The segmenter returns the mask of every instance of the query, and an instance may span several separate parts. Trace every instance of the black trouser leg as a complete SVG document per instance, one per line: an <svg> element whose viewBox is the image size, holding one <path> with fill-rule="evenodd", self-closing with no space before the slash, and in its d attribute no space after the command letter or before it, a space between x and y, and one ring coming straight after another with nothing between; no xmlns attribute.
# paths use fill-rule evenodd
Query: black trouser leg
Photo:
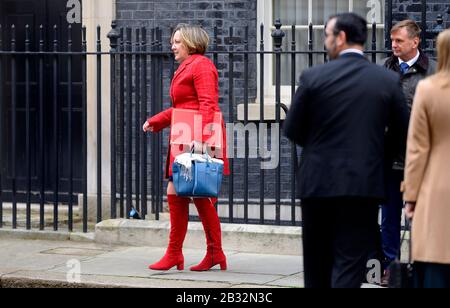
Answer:
<svg viewBox="0 0 450 308"><path fill-rule="evenodd" d="M378 215L378 203L362 200L350 200L338 207L336 215L337 224L336 225L336 235L333 248L334 254L334 261L332 277L332 287L337 288L359 288L365 279L368 257L376 249L377 237L379 236L377 219Z"/></svg>
<svg viewBox="0 0 450 308"><path fill-rule="evenodd" d="M305 288L331 288L332 256L332 229L330 216L323 213L321 203L310 200L302 200L302 232Z"/></svg>
<svg viewBox="0 0 450 308"><path fill-rule="evenodd" d="M373 252L376 246L378 227L377 219L378 215L378 202L365 199L339 198L332 198L328 199L310 199L302 201L303 243L305 288L359 288L364 280L368 255Z"/></svg>

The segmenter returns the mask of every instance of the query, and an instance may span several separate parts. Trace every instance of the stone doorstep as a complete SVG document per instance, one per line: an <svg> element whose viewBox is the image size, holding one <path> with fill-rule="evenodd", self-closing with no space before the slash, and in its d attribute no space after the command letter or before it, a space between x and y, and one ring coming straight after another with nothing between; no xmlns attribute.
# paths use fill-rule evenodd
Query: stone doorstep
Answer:
<svg viewBox="0 0 450 308"><path fill-rule="evenodd" d="M222 223L222 239L224 249L242 252L270 254L285 255L302 255L301 238L301 227L233 224ZM167 246L170 225L168 221L149 221L117 219L115 220L106 220L96 225L95 236L95 241L98 243L119 245L165 247ZM189 222L188 232L184 244L184 248L205 249L205 236L201 222Z"/></svg>
<svg viewBox="0 0 450 308"><path fill-rule="evenodd" d="M249 200L250 202L248 206L248 215L249 219L259 219L260 213L259 199L257 200ZM97 215L97 207L91 205L95 205L97 201L95 196L88 196L88 211L87 215L89 221L96 221ZM275 220L275 200L270 199L266 199L265 208L265 219L270 220ZM111 217L111 205L109 196L105 195L102 198L102 216L105 218ZM291 213L292 209L290 204L282 203L280 209L280 216L281 220L291 221ZM243 202L237 202L233 205L234 213L234 218L239 219L244 219L244 206ZM218 213L221 218L228 218L229 206L226 200L220 200L219 204ZM78 205L76 210L79 217L83 217L83 200L82 195L79 195L78 201ZM163 201L163 213L160 213L160 219L168 219L168 205L166 200ZM295 217L296 221L301 221L300 205L296 206L296 207L296 212ZM190 215L194 216L198 215L192 202L190 205ZM145 220L155 220L155 214L148 213ZM117 204L117 217L120 217L119 208L119 204ZM135 200L133 197L132 203L135 207ZM149 201L148 206L149 212L151 206ZM149 196L147 200L151 200Z"/></svg>
<svg viewBox="0 0 450 308"><path fill-rule="evenodd" d="M102 243L111 245L167 247L170 225L169 221L152 221L117 219L104 221L96 225L94 233L86 233L47 230L43 231L18 229L14 230L4 228L0 230L0 238L11 238L37 240L50 240L61 241L65 240ZM234 224L221 223L224 249L242 252L283 255L302 255L301 238L301 227ZM198 222L189 222L189 228L184 245L185 248L205 249L205 237L202 224Z"/></svg>
<svg viewBox="0 0 450 308"><path fill-rule="evenodd" d="M58 213L61 215L67 215L67 214L69 210L69 206L66 204L59 204L58 207ZM31 214L39 214L40 212L40 205L33 202L30 206L30 210ZM47 214L53 214L54 209L54 205L46 203L44 206L44 213ZM17 212L20 213L25 214L26 212L26 204L22 203L18 203L17 206ZM10 203L3 203L3 209L4 213L7 213L12 212L12 204ZM75 205L73 206L73 210L74 216L78 214L78 207L79 206Z"/></svg>

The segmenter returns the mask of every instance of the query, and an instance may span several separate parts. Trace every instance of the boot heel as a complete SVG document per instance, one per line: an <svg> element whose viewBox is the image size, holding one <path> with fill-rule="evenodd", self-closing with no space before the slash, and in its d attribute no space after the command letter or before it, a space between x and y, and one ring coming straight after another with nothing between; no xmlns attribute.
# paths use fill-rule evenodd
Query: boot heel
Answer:
<svg viewBox="0 0 450 308"><path fill-rule="evenodd" d="M220 269L223 271L227 270L227 265L226 261L224 261L220 263Z"/></svg>
<svg viewBox="0 0 450 308"><path fill-rule="evenodd" d="M181 271L184 270L184 263L181 263L177 265L177 270Z"/></svg>

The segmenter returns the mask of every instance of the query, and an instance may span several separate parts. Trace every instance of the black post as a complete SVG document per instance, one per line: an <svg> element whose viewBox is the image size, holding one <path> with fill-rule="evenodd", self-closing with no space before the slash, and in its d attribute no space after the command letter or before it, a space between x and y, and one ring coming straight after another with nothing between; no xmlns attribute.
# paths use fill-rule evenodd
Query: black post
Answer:
<svg viewBox="0 0 450 308"><path fill-rule="evenodd" d="M140 114L141 94L140 88L141 84L140 77L140 67L141 69L140 60L140 44L141 46L140 37L140 30L139 28L136 29L135 46L135 107L135 199L136 209L140 212L140 176L141 172L140 163L140 136L142 135L141 131Z"/></svg>
<svg viewBox="0 0 450 308"><path fill-rule="evenodd" d="M140 123L141 125L146 121L147 113L147 57L146 53L147 43L147 32L145 27L142 27L141 32L142 37L141 46L141 52L142 52L140 61L142 66L141 75L142 86L141 89L142 93L141 112L141 119ZM141 178L141 195L142 208L141 206L142 217L144 220L147 213L147 143L146 134L140 132L141 148L142 169Z"/></svg>
<svg viewBox="0 0 450 308"><path fill-rule="evenodd" d="M156 139L154 135L150 135L151 141L151 201L152 213L155 213L155 219L158 220L159 218L159 212L156 205L156 182L158 181L156 171ZM156 65L155 57L152 52L151 57L151 92L151 115L156 114L156 89L155 91L156 85ZM151 29L151 52L155 51L155 29Z"/></svg>
<svg viewBox="0 0 450 308"><path fill-rule="evenodd" d="M3 57L4 56L0 55L0 149L3 147L3 102L4 104L3 95L3 61ZM4 227L3 226L3 203L2 181L3 159L3 152L0 150L0 228ZM3 31L1 23L0 26L0 52L3 51Z"/></svg>
<svg viewBox="0 0 450 308"><path fill-rule="evenodd" d="M16 175L16 129L17 107L17 77L16 56L13 54L16 50L16 34L15 25L11 25L11 53L12 51L11 60L11 125L11 135L12 139L11 152L11 173L12 195L12 228L15 229L17 228L17 216Z"/></svg>
<svg viewBox="0 0 450 308"><path fill-rule="evenodd" d="M97 83L96 87L97 91L97 224L102 220L102 83L101 74L102 70L101 43L101 29L99 25L97 27L97 47L96 45L97 53Z"/></svg>
<svg viewBox="0 0 450 308"><path fill-rule="evenodd" d="M328 60L328 55L326 46L324 43L324 51L323 53L324 59L323 58L324 62L325 64ZM326 29L326 25L325 25L323 30L325 34Z"/></svg>
<svg viewBox="0 0 450 308"><path fill-rule="evenodd" d="M249 62L248 64L249 59L248 55L249 47L249 29L247 25L245 28L244 46L245 50L244 59L244 126L247 127L248 121L248 102L249 98L248 87L248 70ZM244 171L244 223L248 224L248 183L249 175L248 177L249 167L249 137L247 129L245 129L245 148Z"/></svg>
<svg viewBox="0 0 450 308"><path fill-rule="evenodd" d="M386 19L387 17L386 25L386 29L385 33L386 33L385 41L385 45L386 49L390 50L392 48L392 44L391 40L390 33L391 30L393 25L392 21L393 15L392 16L393 6L393 0L388 0L387 3L387 8Z"/></svg>
<svg viewBox="0 0 450 308"><path fill-rule="evenodd" d="M30 82L30 61L28 53L25 58L25 108L26 118L25 123L26 145L26 149L25 153L26 157L26 219L26 229L29 230L31 229L31 166L30 143ZM26 34L25 43L25 50L27 53L30 52L30 34L29 25L26 25L25 30ZM42 68L40 64L41 58L40 56L39 63L39 77L41 74L41 70Z"/></svg>
<svg viewBox="0 0 450 308"><path fill-rule="evenodd" d="M58 87L59 80L58 77L58 54L57 56L58 48L58 38L57 27L58 26L54 25L54 29L53 52L54 52L53 59L53 131L54 135L53 140L53 149L55 158L54 165L55 176L53 180L54 180L54 191L53 226L54 231L58 231L58 214L59 192L59 150L58 146L59 134L59 119L58 92L59 94Z"/></svg>
<svg viewBox="0 0 450 308"><path fill-rule="evenodd" d="M213 47L214 54L213 55L213 62L217 69L218 63L218 29L217 24L214 28L214 32Z"/></svg>
<svg viewBox="0 0 450 308"><path fill-rule="evenodd" d="M233 36L234 28L230 27L229 33L230 37L229 45L229 119L229 123L234 123L234 55ZM229 157L229 166L230 170L229 183L229 222L233 223L234 219L233 215L234 199L234 173L233 175L234 169L234 159Z"/></svg>
<svg viewBox="0 0 450 308"><path fill-rule="evenodd" d="M377 26L376 22L373 22L372 25L372 60L373 63L376 63L376 57L377 55L375 51L376 51L377 47L376 42L377 44L376 30L377 32Z"/></svg>
<svg viewBox="0 0 450 308"><path fill-rule="evenodd" d="M44 52L44 30L42 24L40 27L39 52L42 53L39 57L39 140L40 144L39 149L39 161L38 165L39 167L40 189L40 230L44 230L45 226L45 213L44 215L45 207L45 171L44 146L45 142L44 125L44 73L44 56L42 55ZM31 190L31 178L29 184Z"/></svg>
<svg viewBox="0 0 450 308"><path fill-rule="evenodd" d="M293 141L291 144L291 161L292 165L291 172L291 217L292 225L295 225L295 213L296 191L296 182L297 160L297 154L296 145ZM296 80L296 54L294 53L296 50L296 29L295 25L292 25L292 36L291 51L293 52L291 56L291 100L295 97Z"/></svg>
<svg viewBox="0 0 450 308"><path fill-rule="evenodd" d="M160 134L155 135L156 143L156 167L157 173L156 187L157 191L156 195L156 199L157 213L162 212L162 206L161 208L162 200L162 191L161 187L163 174L162 173L162 161L163 157L162 152L162 140ZM162 112L162 103L160 100L162 90L159 77L160 73L160 56L161 55L157 54L155 59L156 63L155 80L155 95L156 113ZM155 50L159 53L160 40L159 42L160 32L159 26L155 28Z"/></svg>
<svg viewBox="0 0 450 308"><path fill-rule="evenodd" d="M155 219L158 220L159 218L158 188L158 184L160 180L158 172L159 168L158 161L158 136L152 134L151 137L152 144L151 149L151 153L152 161L151 165L152 171L152 187L151 191L152 197L152 210L155 214ZM151 86L152 90L151 95L151 114L154 115L159 112L157 105L157 89L158 85L157 78L157 57L153 52L151 58L151 78L152 82ZM157 29L155 28L151 30L152 44L152 51L157 51Z"/></svg>
<svg viewBox="0 0 450 308"><path fill-rule="evenodd" d="M126 69L127 73L126 80L126 132L127 136L126 157L126 217L128 220L132 204L132 139L132 74L132 28L126 28L126 43L125 41L127 55L126 56Z"/></svg>
<svg viewBox="0 0 450 308"><path fill-rule="evenodd" d="M115 61L117 50L119 34L116 29L117 26L116 21L112 21L111 30L107 36L110 41L110 88L110 93L111 97L110 106L110 134L111 170L111 218L115 219L117 214L116 207L116 97L115 93L116 89L116 61Z"/></svg>
<svg viewBox="0 0 450 308"><path fill-rule="evenodd" d="M310 23L308 29L309 37L308 42L308 46L309 54L308 52L309 67L312 67L313 65L313 46L314 38L313 25L314 24Z"/></svg>
<svg viewBox="0 0 450 308"><path fill-rule="evenodd" d="M68 110L67 108L68 116L68 148L69 176L68 174L69 187L68 198L69 196L68 221L68 228L69 232L73 232L73 197L72 199L73 191L73 171L72 150L73 146L72 133L72 113L73 109L72 94L72 39L72 28L70 24L68 27L68 59L67 66L68 70L67 81L67 98Z"/></svg>
<svg viewBox="0 0 450 308"><path fill-rule="evenodd" d="M119 144L119 161L120 179L119 187L120 201L120 217L123 218L125 217L125 35L124 30L122 27L120 30L120 61L119 65L120 75L119 110Z"/></svg>
<svg viewBox="0 0 450 308"><path fill-rule="evenodd" d="M276 86L276 91L275 95L276 105L275 121L279 126L281 116L280 112L281 104L281 61L282 41L285 34L281 29L282 24L278 18L275 23L276 30L273 31L272 36L274 40L274 49L276 57L276 78L275 82ZM281 207L280 201L281 179L281 174L280 161L276 169L276 182L275 191L276 221L277 224L280 224L280 215ZM278 149L281 149L281 137L277 142ZM311 32L312 25L310 25L310 30ZM311 43L311 37L310 40Z"/></svg>
<svg viewBox="0 0 450 308"><path fill-rule="evenodd" d="M263 129L265 123L264 122L264 76L264 26L262 23L260 26L260 94L259 92L260 98L260 113L259 130ZM264 189L265 183L265 172L262 167L264 158L263 159L264 149L264 144L265 140L262 138L266 137L261 138L262 134L260 132L259 140L260 170L260 223L264 225L264 206L265 202L264 197L265 187Z"/></svg>
<svg viewBox="0 0 450 308"><path fill-rule="evenodd" d="M426 49L427 45L426 38L428 37L426 36L427 30L427 2L426 0L422 0L421 3L421 31L422 29L421 36L421 47L422 49Z"/></svg>
<svg viewBox="0 0 450 308"><path fill-rule="evenodd" d="M83 172L82 170L83 178L83 189L82 187L83 193L83 232L87 234L88 222L88 209L87 186L87 173L88 175L87 167L87 127L87 77L86 73L87 59L86 51L87 53L86 27L83 26L82 31L82 89L82 120L83 150Z"/></svg>

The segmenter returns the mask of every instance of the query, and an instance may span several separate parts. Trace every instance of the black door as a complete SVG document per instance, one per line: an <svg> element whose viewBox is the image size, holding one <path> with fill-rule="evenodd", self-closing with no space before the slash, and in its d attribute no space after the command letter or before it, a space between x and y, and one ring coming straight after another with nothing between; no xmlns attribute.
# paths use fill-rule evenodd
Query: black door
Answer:
<svg viewBox="0 0 450 308"><path fill-rule="evenodd" d="M27 166L26 161L26 137L29 133L31 152L31 174L33 191L39 191L41 184L44 183L48 201L52 201L52 192L55 187L56 171L59 177L58 186L61 193L60 200L67 200L69 167L68 154L69 137L68 132L68 120L69 116L68 103L68 56L58 56L58 83L53 85L53 57L48 55L44 57L44 82L42 86L43 90L44 120L42 124L44 128L44 151L42 160L39 151L39 130L40 126L39 115L39 63L38 56L34 55L30 57L30 132L26 131L26 114L25 59L23 55L16 55L15 59L16 65L16 152L15 159L18 200L23 200L26 187ZM0 0L0 22L2 26L3 50L11 50L11 43L12 35L11 26L15 25L16 41L16 51L25 51L25 26L29 25L30 31L31 51L39 51L40 25L43 25L44 47L45 51L53 51L54 32L53 27L57 25L59 51L68 51L68 30L67 13L70 9L66 7L67 2L59 0ZM9 55L2 58L3 97L0 98L3 110L2 126L0 131L2 135L1 154L1 162L2 184L5 200L9 199L11 189L12 143L12 72L11 61L12 57ZM72 56L71 76L72 80L72 137L73 187L74 193L81 192L82 176L82 111L81 56ZM73 23L72 28L72 51L81 51L81 24ZM58 102L58 132L54 131L53 93L56 85ZM58 154L54 153L54 139L58 140ZM39 170L43 162L45 171L42 179Z"/></svg>

